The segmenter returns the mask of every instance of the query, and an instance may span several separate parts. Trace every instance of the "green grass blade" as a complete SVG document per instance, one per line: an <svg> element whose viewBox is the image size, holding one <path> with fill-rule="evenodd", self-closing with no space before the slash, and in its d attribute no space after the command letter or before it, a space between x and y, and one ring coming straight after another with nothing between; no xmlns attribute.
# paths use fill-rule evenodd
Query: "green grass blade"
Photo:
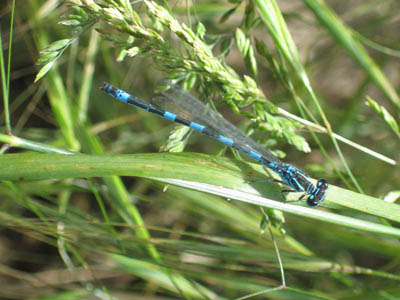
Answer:
<svg viewBox="0 0 400 300"><path fill-rule="evenodd" d="M16 154L0 157L0 180L36 180L54 178L113 176L111 175L145 177L152 178L206 192L216 194L228 198L236 199L258 205L281 210L290 213L342 225L361 230L390 235L400 236L400 230L395 228L335 214L316 209L280 202L279 187L273 183L265 183L260 187L250 186L244 182L251 179L245 175L253 172L262 173L262 166L235 161L224 158L212 157L205 155L163 153L161 154L146 154L107 156L78 155L34 154ZM325 204L335 204L394 221L400 221L400 206L333 186L331 185L328 190ZM206 179L202 176L207 171ZM259 196L260 192L264 197Z"/></svg>
<svg viewBox="0 0 400 300"><path fill-rule="evenodd" d="M329 7L322 0L303 0L306 5L310 8L318 19L329 31L334 38L341 43L348 52L360 65L370 77L394 105L400 110L400 99L395 89L377 64L373 60L363 46L355 39L351 29L349 29Z"/></svg>

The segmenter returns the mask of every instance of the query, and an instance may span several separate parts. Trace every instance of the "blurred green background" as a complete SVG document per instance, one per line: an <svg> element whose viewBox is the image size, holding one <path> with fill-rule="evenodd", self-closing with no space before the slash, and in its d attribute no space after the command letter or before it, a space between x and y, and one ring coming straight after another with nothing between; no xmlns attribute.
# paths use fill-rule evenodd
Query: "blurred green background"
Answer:
<svg viewBox="0 0 400 300"><path fill-rule="evenodd" d="M400 1L324 1L320 0L242 1L81 1L7 1L0 5L2 57L1 61L3 102L0 168L1 279L0 299L234 299L247 296L257 299L399 299L399 206L395 203L399 196L399 133L397 125L400 103L398 93ZM166 78L188 89L200 99L215 106L221 114L287 162L293 163L314 178L325 178L330 184L327 199L318 208L308 209L303 201L284 205L279 193L282 187L274 183L252 183L269 175L261 167L202 135L188 131L158 117L116 102L99 90L105 80L148 102ZM256 206L255 195L274 200ZM195 182L197 191L188 182Z"/></svg>

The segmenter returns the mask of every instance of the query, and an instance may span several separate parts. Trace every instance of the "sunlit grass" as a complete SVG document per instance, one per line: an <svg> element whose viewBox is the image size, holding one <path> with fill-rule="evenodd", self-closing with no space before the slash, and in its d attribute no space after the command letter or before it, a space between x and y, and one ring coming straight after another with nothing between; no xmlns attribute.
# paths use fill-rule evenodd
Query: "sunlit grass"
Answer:
<svg viewBox="0 0 400 300"><path fill-rule="evenodd" d="M73 1L57 7L51 1L30 1L16 9L14 20L10 9L4 14L17 23L14 33L1 28L3 52L1 58L3 106L0 167L1 223L2 227L3 287L0 298L21 299L46 297L50 299L83 299L90 296L102 299L144 298L231 299L249 297L261 299L348 299L356 296L360 299L399 299L398 238L400 231L395 227L400 217L398 184L398 119L399 100L390 67L397 66L396 47L398 2L388 1L376 12L376 2L338 4L333 1L274 1L175 3L144 1ZM330 185L326 199L318 208L308 208L304 202L293 202L299 195L290 195L286 204L280 194L282 186L274 182L256 183L274 174L198 134L190 134L161 119L110 100L99 89L103 81L111 82L148 102L165 78L180 84L202 100L211 102L225 116L280 156L306 171L313 178L326 178ZM41 63L36 73L19 72L20 65L37 62ZM382 53L369 50L360 35L381 44ZM158 153L162 145L179 153ZM11 66L5 58L11 40Z"/></svg>

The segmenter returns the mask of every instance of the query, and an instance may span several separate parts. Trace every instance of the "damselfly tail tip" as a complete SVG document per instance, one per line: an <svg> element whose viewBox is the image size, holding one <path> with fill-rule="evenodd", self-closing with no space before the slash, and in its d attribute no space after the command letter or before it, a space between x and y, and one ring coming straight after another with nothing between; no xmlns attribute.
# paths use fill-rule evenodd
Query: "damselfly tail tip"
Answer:
<svg viewBox="0 0 400 300"><path fill-rule="evenodd" d="M110 84L106 82L103 82L103 84L100 88L100 90L107 92L108 88L109 90Z"/></svg>

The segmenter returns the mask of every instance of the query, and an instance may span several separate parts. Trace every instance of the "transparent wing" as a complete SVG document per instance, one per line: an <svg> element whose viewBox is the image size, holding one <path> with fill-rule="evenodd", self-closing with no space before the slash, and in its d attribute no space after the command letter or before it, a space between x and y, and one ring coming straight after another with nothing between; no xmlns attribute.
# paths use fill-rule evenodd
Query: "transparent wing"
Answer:
<svg viewBox="0 0 400 300"><path fill-rule="evenodd" d="M192 95L180 87L169 82L167 82L170 89L161 93L161 95L154 98L152 102L171 112L176 113L189 120L197 122L212 129L219 134L231 139L239 145L245 145L265 156L270 161L280 162L272 153L270 150L257 143L236 127L224 118L217 112L208 107Z"/></svg>

